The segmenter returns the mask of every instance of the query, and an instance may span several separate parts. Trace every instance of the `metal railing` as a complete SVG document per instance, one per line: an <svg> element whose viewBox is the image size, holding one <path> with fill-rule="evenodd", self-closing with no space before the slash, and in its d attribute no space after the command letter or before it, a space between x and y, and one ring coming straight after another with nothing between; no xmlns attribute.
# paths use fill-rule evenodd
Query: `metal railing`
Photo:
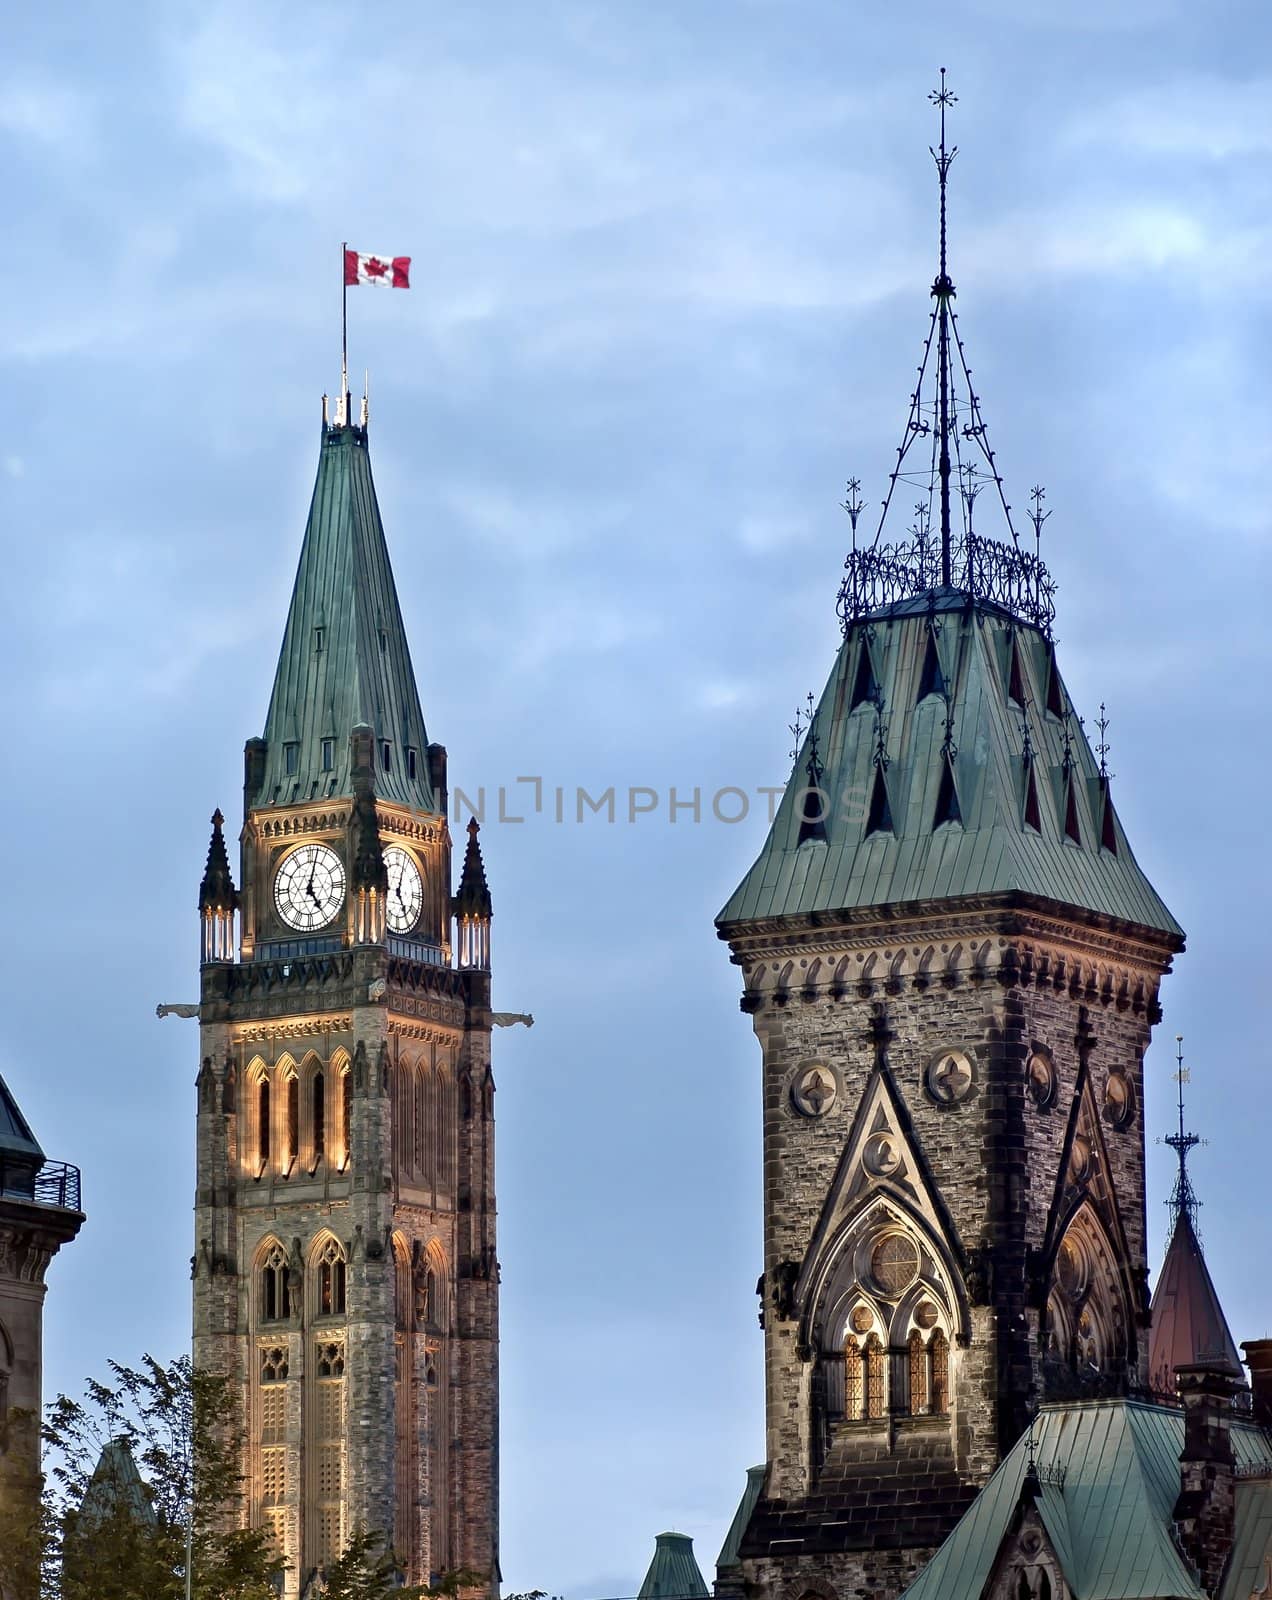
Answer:
<svg viewBox="0 0 1272 1600"><path fill-rule="evenodd" d="M33 1161L0 1154L0 1198L9 1197L74 1211L81 1211L81 1170L68 1163L46 1161L38 1168Z"/></svg>

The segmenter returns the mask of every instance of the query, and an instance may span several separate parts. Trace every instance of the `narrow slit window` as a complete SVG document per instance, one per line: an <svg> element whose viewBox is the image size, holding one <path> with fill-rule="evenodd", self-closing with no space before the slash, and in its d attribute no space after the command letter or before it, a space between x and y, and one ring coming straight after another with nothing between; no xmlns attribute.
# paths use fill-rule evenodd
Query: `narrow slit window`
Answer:
<svg viewBox="0 0 1272 1600"><path fill-rule="evenodd" d="M312 1089L313 1146L315 1158L322 1158L325 1154L325 1092L324 1075L320 1072L316 1072L313 1079Z"/></svg>
<svg viewBox="0 0 1272 1600"><path fill-rule="evenodd" d="M347 1166L351 1153L352 1101L352 1072L346 1069L341 1078L341 1138L344 1162Z"/></svg>
<svg viewBox="0 0 1272 1600"><path fill-rule="evenodd" d="M258 1096L258 1158L261 1169L268 1165L271 1152L270 1126L271 1116L271 1099L269 1080L262 1079L259 1085Z"/></svg>
<svg viewBox="0 0 1272 1600"><path fill-rule="evenodd" d="M314 646L316 654L323 651L325 643L325 628L321 626L317 626L314 630Z"/></svg>
<svg viewBox="0 0 1272 1600"><path fill-rule="evenodd" d="M388 741L382 741L381 746L381 757L383 770L387 772L392 770L392 744Z"/></svg>
<svg viewBox="0 0 1272 1600"><path fill-rule="evenodd" d="M417 753L415 749L407 746L406 755L407 775L410 780L415 781L417 774Z"/></svg>
<svg viewBox="0 0 1272 1600"><path fill-rule="evenodd" d="M288 777L297 774L299 761L299 745L294 742L287 742L284 746L284 760L285 772Z"/></svg>
<svg viewBox="0 0 1272 1600"><path fill-rule="evenodd" d="M334 770L334 738L323 738L321 743L322 771L327 772Z"/></svg>
<svg viewBox="0 0 1272 1600"><path fill-rule="evenodd" d="M299 1152L299 1079L292 1075L287 1082L287 1154L290 1163L294 1163Z"/></svg>

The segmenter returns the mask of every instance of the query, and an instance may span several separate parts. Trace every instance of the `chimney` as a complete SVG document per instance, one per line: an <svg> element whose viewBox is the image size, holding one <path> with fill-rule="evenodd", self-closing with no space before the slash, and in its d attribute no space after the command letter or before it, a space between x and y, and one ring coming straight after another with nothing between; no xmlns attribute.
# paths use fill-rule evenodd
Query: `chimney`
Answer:
<svg viewBox="0 0 1272 1600"><path fill-rule="evenodd" d="M1244 1387L1241 1375L1227 1367L1202 1363L1176 1367L1177 1388L1184 1415L1184 1445L1180 1457L1181 1490L1173 1514L1183 1549L1200 1574L1202 1588L1208 1593L1217 1593L1234 1539L1235 1463L1230 1437L1233 1398Z"/></svg>
<svg viewBox="0 0 1272 1600"><path fill-rule="evenodd" d="M1250 1373L1255 1415L1257 1419L1265 1423L1272 1423L1272 1337L1250 1341L1243 1341L1241 1347Z"/></svg>

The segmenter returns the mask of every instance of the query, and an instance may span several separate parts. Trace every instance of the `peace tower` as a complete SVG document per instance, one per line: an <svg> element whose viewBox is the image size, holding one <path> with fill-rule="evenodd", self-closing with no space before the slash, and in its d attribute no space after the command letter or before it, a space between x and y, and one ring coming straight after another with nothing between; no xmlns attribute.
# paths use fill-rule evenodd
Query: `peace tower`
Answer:
<svg viewBox="0 0 1272 1600"><path fill-rule="evenodd" d="M413 1583L462 1567L497 1578L497 1305L490 1016L490 897L473 822L457 894L453 895L445 749L427 736L371 474L365 406L354 426L347 393L328 424L325 400L318 471L263 736L246 741L240 883L235 889L218 811L199 897L202 933L194 1313L195 1363L228 1374L242 1398L249 1519L270 1529L288 1563L285 1596L298 1597L359 1528L385 1535Z"/></svg>
<svg viewBox="0 0 1272 1600"><path fill-rule="evenodd" d="M1060 673L1052 637L1054 587L1037 551L1045 512L1037 490L1030 537L1014 526L964 356L947 265L945 108L953 101L941 80L940 259L927 346L877 534L859 544L860 494L849 484L852 547L840 596L844 641L803 735L794 775L759 857L719 915L762 1053L766 1466L753 1476L722 1559L718 1594L896 1596L943 1541L1045 1397L1125 1393L1148 1380L1142 1059L1159 1014L1158 987L1184 937L1136 862L1113 801L1102 747L1093 754ZM919 502L909 534L888 538L890 502L916 487Z"/></svg>

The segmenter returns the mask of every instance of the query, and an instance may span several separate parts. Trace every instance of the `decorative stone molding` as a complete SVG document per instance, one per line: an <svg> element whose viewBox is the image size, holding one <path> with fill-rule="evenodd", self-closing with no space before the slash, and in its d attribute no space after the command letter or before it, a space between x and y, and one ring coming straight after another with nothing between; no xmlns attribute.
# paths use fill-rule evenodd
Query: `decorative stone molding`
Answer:
<svg viewBox="0 0 1272 1600"><path fill-rule="evenodd" d="M275 1023L251 1022L234 1027L234 1037L238 1043L250 1043L312 1036L324 1033L347 1034L352 1032L353 1021L351 1016L319 1016L305 1018L291 1018Z"/></svg>
<svg viewBox="0 0 1272 1600"><path fill-rule="evenodd" d="M318 832L333 832L347 827L351 811L348 805L333 807L328 806L308 811L289 811L284 815L273 816L257 813L252 819L250 825L258 839L274 841L288 840Z"/></svg>

